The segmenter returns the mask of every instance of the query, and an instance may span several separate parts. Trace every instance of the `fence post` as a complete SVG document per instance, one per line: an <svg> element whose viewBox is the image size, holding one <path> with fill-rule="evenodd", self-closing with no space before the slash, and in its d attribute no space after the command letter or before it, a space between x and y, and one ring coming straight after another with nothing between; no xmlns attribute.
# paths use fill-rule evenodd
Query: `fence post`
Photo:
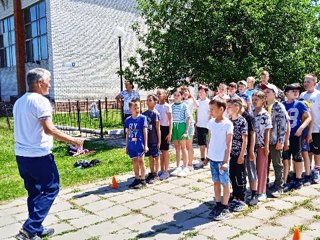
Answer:
<svg viewBox="0 0 320 240"><path fill-rule="evenodd" d="M98 104L99 110L99 114L100 128L100 138L103 138L103 127L102 114L101 101L99 98Z"/></svg>
<svg viewBox="0 0 320 240"><path fill-rule="evenodd" d="M80 103L78 99L76 103L77 105L77 117L78 129L81 133L81 123L80 108Z"/></svg>
<svg viewBox="0 0 320 240"><path fill-rule="evenodd" d="M86 106L87 118L89 115L89 105L88 107L89 103L88 98L86 98Z"/></svg>
<svg viewBox="0 0 320 240"><path fill-rule="evenodd" d="M105 99L105 104L106 118L106 122L108 119L108 100L106 96Z"/></svg>
<svg viewBox="0 0 320 240"><path fill-rule="evenodd" d="M8 125L9 130L11 130L10 119L9 120L9 115L6 103L4 106L6 114L7 125Z"/></svg>

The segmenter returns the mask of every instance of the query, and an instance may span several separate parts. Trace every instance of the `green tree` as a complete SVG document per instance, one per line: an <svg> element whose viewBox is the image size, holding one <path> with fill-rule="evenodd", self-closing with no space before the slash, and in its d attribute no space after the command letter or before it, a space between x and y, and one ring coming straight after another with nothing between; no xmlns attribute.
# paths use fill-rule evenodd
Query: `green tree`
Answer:
<svg viewBox="0 0 320 240"><path fill-rule="evenodd" d="M241 80L251 75L259 76L260 71L266 70L270 71L272 81L280 87L289 82L296 82L303 79L304 73L311 72L320 73L320 37L319 6L318 1L302 0L214 0L137 0L140 13L146 24L148 31L143 33L138 24L132 25L143 47L137 50L137 57L128 58L129 66L124 69L124 76L128 79L133 79L145 89L175 87L181 85L185 76L192 76L196 81L213 85L222 81L228 82Z"/></svg>

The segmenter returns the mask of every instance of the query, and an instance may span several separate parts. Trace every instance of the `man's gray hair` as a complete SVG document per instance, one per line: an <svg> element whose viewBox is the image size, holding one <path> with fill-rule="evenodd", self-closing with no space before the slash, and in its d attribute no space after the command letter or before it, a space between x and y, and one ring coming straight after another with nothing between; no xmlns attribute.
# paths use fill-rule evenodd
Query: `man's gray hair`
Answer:
<svg viewBox="0 0 320 240"><path fill-rule="evenodd" d="M28 86L32 86L35 82L40 81L44 81L46 79L51 77L51 73L47 70L42 68L36 68L29 70L27 74L27 82Z"/></svg>

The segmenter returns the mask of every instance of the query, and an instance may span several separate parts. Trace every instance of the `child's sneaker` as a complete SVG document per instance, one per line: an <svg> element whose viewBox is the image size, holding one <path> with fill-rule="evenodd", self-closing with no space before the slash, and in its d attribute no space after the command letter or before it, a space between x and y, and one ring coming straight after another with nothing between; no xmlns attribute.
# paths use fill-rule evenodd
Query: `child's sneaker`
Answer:
<svg viewBox="0 0 320 240"><path fill-rule="evenodd" d="M304 176L303 182L303 186L310 186L312 182L310 174L309 176Z"/></svg>
<svg viewBox="0 0 320 240"><path fill-rule="evenodd" d="M199 162L194 165L195 170L196 169L200 169L204 167L204 161L200 160L199 161Z"/></svg>
<svg viewBox="0 0 320 240"><path fill-rule="evenodd" d="M163 172L159 177L161 181L169 178L170 174L167 172Z"/></svg>
<svg viewBox="0 0 320 240"><path fill-rule="evenodd" d="M300 180L295 181L292 185L292 189L299 190L297 189L301 189L302 185L302 181Z"/></svg>
<svg viewBox="0 0 320 240"><path fill-rule="evenodd" d="M216 221L221 221L227 219L231 216L231 214L228 208L222 208L218 210L215 217L212 219Z"/></svg>
<svg viewBox="0 0 320 240"><path fill-rule="evenodd" d="M149 184L152 184L160 180L160 179L157 173L153 173L153 177L149 182Z"/></svg>
<svg viewBox="0 0 320 240"><path fill-rule="evenodd" d="M172 173L171 171L171 175L176 176L183 170L181 166L177 167Z"/></svg>
<svg viewBox="0 0 320 240"><path fill-rule="evenodd" d="M256 195L257 196L253 196L250 200L248 204L250 206L256 206L258 204L259 200L258 201L258 196Z"/></svg>
<svg viewBox="0 0 320 240"><path fill-rule="evenodd" d="M208 216L211 220L212 219L216 216L217 211L219 211L219 207L216 205L215 204L212 210L211 210Z"/></svg>
<svg viewBox="0 0 320 240"><path fill-rule="evenodd" d="M184 167L177 175L179 177L186 177L190 172L188 167Z"/></svg>
<svg viewBox="0 0 320 240"><path fill-rule="evenodd" d="M145 180L147 182L145 183L151 184L149 183L154 183L152 182L154 178L154 174L150 172L147 176Z"/></svg>
<svg viewBox="0 0 320 240"><path fill-rule="evenodd" d="M320 181L319 170L317 169L313 169L311 175L312 182L313 184L317 184L320 183Z"/></svg>
<svg viewBox="0 0 320 240"><path fill-rule="evenodd" d="M267 199L267 195L264 193L260 194L258 196L258 201L261 202L266 200Z"/></svg>
<svg viewBox="0 0 320 240"><path fill-rule="evenodd" d="M233 199L229 205L229 209L230 211L234 211L234 209L237 205L239 202L238 200L234 199Z"/></svg>
<svg viewBox="0 0 320 240"><path fill-rule="evenodd" d="M278 187L274 188L274 189L271 193L271 195L275 198L279 198L283 192L283 189L281 187Z"/></svg>
<svg viewBox="0 0 320 240"><path fill-rule="evenodd" d="M129 185L129 188L135 188L140 184L140 180L135 178L133 182Z"/></svg>
<svg viewBox="0 0 320 240"><path fill-rule="evenodd" d="M193 165L189 166L188 165L189 172L193 172L194 170L194 169Z"/></svg>
<svg viewBox="0 0 320 240"><path fill-rule="evenodd" d="M240 200L241 201L237 201L237 203L235 207L233 209L234 212L240 212L244 210L246 207L247 209L247 204L244 202Z"/></svg>

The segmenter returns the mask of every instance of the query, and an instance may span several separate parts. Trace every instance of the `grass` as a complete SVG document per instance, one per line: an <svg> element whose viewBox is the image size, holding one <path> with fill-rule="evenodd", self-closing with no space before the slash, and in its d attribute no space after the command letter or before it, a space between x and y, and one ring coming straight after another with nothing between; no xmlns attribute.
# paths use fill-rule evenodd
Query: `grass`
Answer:
<svg viewBox="0 0 320 240"><path fill-rule="evenodd" d="M77 157L71 157L66 155L66 144L59 142L55 142L53 151L60 175L61 188L93 182L99 179L103 179L114 175L130 171L132 170L131 160L126 156L124 150L121 148L113 148L100 141L93 141L91 142L86 142L84 147L90 149L95 150L97 154L89 155L81 155ZM17 166L14 153L14 148L13 131L9 130L5 118L0 118L0 140L1 144L0 163L0 203L9 200L26 195L22 180L20 177ZM73 167L73 163L80 159L88 159L86 160L99 159L102 161L102 165L91 168L85 169L77 169Z"/></svg>

